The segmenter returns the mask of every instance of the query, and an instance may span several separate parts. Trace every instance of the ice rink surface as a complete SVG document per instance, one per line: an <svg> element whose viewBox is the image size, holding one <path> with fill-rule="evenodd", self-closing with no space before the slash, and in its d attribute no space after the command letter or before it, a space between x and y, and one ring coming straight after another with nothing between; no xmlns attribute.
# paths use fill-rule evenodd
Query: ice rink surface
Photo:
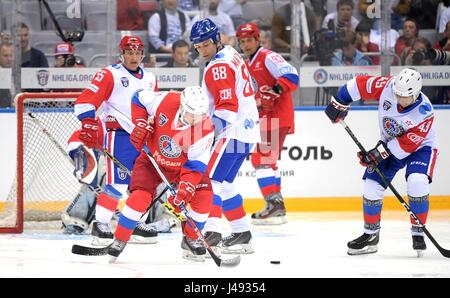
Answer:
<svg viewBox="0 0 450 298"><path fill-rule="evenodd" d="M212 260L208 259L203 263L195 263L182 259L180 246L181 238L179 228L172 229L172 233L159 234L158 244L141 245L128 244L115 264L108 264L108 256L78 256L71 253L72 244L90 245L89 235L68 236L56 231L36 231L29 228L21 235L0 235L0 277L182 277L186 277L186 272L190 272L188 277L229 278L341 277L450 277L450 259L444 258L428 239L428 248L423 258L417 258L416 252L412 250L412 242L409 229L410 225L406 211L391 211L382 213L382 227L377 254L361 256L347 256L346 242L362 235L362 214L341 212L331 213L296 213L288 215L289 223L279 226L252 226L254 254L242 256L241 264L234 268L218 268ZM450 211L430 211L427 228L441 246L450 250ZM271 264L270 261L281 261L279 265Z"/></svg>

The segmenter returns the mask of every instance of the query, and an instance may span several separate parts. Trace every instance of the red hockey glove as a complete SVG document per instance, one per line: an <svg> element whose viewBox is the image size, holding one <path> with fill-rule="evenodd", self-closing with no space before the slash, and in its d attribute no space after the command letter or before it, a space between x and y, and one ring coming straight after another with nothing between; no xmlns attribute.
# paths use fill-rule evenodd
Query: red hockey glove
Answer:
<svg viewBox="0 0 450 298"><path fill-rule="evenodd" d="M332 97L330 102L327 107L326 106L325 112L329 119L334 123L338 123L341 119L344 120L348 113L349 107L349 105L346 105L339 102L333 97Z"/></svg>
<svg viewBox="0 0 450 298"><path fill-rule="evenodd" d="M380 141L379 141L376 146L376 147L370 150L365 154L361 151L357 153L357 155L360 161L360 164L366 167L370 166L371 167L377 166L380 162L387 158L391 155L387 146L384 142Z"/></svg>
<svg viewBox="0 0 450 298"><path fill-rule="evenodd" d="M90 118L84 118L81 122L82 126L81 129L80 138L83 143L89 148L97 148L101 146L98 143L98 139L99 131L101 127L98 121L94 119Z"/></svg>
<svg viewBox="0 0 450 298"><path fill-rule="evenodd" d="M265 112L273 111L275 105L275 101L279 98L280 95L275 92L270 86L264 85L265 86L261 86L259 90L260 94L261 107L262 111L267 111Z"/></svg>
<svg viewBox="0 0 450 298"><path fill-rule="evenodd" d="M179 188L176 196L171 196L168 198L168 202L174 207L175 211L175 212L180 213L181 211L180 205L182 204L185 206L188 204L194 195L195 191L195 186L194 186L189 182L181 181L179 184Z"/></svg>
<svg viewBox="0 0 450 298"><path fill-rule="evenodd" d="M150 134L152 134L154 130L153 126L146 121L142 119L138 119L135 124L135 127L132 132L130 136L130 141L135 147L138 151L141 151L148 138Z"/></svg>

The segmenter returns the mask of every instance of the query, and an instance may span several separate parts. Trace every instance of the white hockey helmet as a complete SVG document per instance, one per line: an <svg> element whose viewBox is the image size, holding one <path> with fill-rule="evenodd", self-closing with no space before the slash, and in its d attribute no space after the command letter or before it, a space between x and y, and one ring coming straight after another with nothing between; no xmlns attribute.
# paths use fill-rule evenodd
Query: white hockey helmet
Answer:
<svg viewBox="0 0 450 298"><path fill-rule="evenodd" d="M181 106L181 118L184 123L192 125L193 123L189 123L186 119L186 111L194 116L194 123L199 122L201 120L207 115L209 107L209 100L203 90L200 86L189 86L182 91L180 100Z"/></svg>
<svg viewBox="0 0 450 298"><path fill-rule="evenodd" d="M394 94L402 97L413 96L413 99L416 100L421 92L422 86L422 78L419 72L408 68L404 68L395 78L393 84L393 90Z"/></svg>

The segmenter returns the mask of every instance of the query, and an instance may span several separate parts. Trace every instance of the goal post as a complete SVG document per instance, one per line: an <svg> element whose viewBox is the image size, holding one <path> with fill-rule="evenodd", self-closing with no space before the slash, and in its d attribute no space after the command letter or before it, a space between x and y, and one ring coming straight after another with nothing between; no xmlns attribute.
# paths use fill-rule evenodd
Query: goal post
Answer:
<svg viewBox="0 0 450 298"><path fill-rule="evenodd" d="M17 122L17 162L16 177L6 199L0 197L0 233L22 233L24 221L41 221L60 220L61 213L67 205L78 193L81 186L73 174L74 167L64 150L67 146L67 142L72 133L81 127L74 113L73 108L75 100L80 94L75 92L67 93L47 92L39 93L22 93L17 95L15 99Z"/></svg>

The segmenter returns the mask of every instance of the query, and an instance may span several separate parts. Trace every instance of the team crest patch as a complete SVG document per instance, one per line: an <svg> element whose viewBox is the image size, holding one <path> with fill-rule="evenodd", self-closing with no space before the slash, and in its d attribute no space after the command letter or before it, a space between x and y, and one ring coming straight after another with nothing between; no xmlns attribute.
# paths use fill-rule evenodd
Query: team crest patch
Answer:
<svg viewBox="0 0 450 298"><path fill-rule="evenodd" d="M163 156L170 158L178 158L181 154L181 148L177 145L173 139L166 135L162 135L159 139L159 148Z"/></svg>
<svg viewBox="0 0 450 298"><path fill-rule="evenodd" d="M128 87L129 85L129 81L127 77L121 77L121 79L120 79L123 86L124 87Z"/></svg>
<svg viewBox="0 0 450 298"><path fill-rule="evenodd" d="M388 111L392 106L391 102L387 101L386 100L383 104L383 109L386 111Z"/></svg>
<svg viewBox="0 0 450 298"><path fill-rule="evenodd" d="M383 128L384 130L389 136L396 137L403 135L405 131L404 128L393 119L388 117L383 117L382 124L383 122Z"/></svg>
<svg viewBox="0 0 450 298"><path fill-rule="evenodd" d="M164 126L168 121L168 117L162 113L160 113L158 120L159 127L160 126Z"/></svg>
<svg viewBox="0 0 450 298"><path fill-rule="evenodd" d="M126 171L122 170L124 169L118 168L117 169L117 174L119 179L121 180L125 180L127 178L127 174Z"/></svg>

